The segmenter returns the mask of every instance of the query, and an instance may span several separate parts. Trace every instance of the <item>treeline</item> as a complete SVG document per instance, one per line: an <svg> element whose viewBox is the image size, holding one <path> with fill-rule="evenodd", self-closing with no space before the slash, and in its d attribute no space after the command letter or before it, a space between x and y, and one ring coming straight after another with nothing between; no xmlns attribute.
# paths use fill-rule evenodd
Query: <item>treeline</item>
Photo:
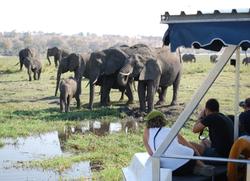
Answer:
<svg viewBox="0 0 250 181"><path fill-rule="evenodd" d="M17 56L19 51L24 48L28 47L32 47L36 49L36 50L41 56L45 56L47 48L56 46L62 48L71 52L81 53L88 52L105 49L115 45L120 45L124 44L131 45L138 43L143 43L153 47L158 47L162 45L162 37L144 36L131 37L127 36L113 35L105 35L99 36L95 34L89 33L81 33L73 35L63 35L55 33L33 32L21 32L23 33L13 31L9 32L0 32L0 55L7 56Z"/></svg>

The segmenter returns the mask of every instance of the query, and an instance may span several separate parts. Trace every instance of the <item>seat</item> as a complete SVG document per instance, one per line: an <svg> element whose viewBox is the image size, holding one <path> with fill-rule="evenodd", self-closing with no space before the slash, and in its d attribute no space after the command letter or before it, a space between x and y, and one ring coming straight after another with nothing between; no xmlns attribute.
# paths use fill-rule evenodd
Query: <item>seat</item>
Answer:
<svg viewBox="0 0 250 181"><path fill-rule="evenodd" d="M241 137L242 138L237 139L234 143L230 151L229 159L238 159L241 155L245 158L247 159L250 158L250 140L249 140L245 138ZM238 165L235 163L229 162L227 166L227 173L228 181L234 181L239 180L240 177L238 171Z"/></svg>

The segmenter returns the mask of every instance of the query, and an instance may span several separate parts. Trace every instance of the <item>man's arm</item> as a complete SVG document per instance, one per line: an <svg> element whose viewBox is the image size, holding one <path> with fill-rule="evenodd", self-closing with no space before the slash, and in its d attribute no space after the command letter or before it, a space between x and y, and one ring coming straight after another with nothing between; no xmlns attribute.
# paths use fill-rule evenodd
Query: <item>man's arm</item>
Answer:
<svg viewBox="0 0 250 181"><path fill-rule="evenodd" d="M198 123L197 121L193 127L193 130L191 130L195 133L198 133L202 131L205 127L199 120Z"/></svg>
<svg viewBox="0 0 250 181"><path fill-rule="evenodd" d="M198 133L202 131L205 127L206 126L201 123L202 119L204 119L205 115L206 117L205 110L204 108L200 113L198 119L196 123L194 124L192 132L193 130L194 133Z"/></svg>

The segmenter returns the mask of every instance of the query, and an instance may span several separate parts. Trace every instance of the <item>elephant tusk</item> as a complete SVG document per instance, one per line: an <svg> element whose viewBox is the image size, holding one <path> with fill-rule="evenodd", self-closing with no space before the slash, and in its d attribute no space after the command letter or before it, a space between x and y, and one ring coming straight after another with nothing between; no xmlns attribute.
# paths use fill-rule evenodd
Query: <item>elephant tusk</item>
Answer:
<svg viewBox="0 0 250 181"><path fill-rule="evenodd" d="M118 73L124 76L127 76L131 74L131 72L127 73L120 72Z"/></svg>
<svg viewBox="0 0 250 181"><path fill-rule="evenodd" d="M95 79L92 84L95 84L96 83L98 79Z"/></svg>

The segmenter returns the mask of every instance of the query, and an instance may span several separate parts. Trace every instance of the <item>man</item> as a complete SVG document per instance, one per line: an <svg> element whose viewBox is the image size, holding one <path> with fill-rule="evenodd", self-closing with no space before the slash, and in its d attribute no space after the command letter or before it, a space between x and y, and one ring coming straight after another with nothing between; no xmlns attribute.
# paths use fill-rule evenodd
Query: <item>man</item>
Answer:
<svg viewBox="0 0 250 181"><path fill-rule="evenodd" d="M244 109L244 113L243 111L239 116L239 126L240 136L244 135L248 135L249 136L247 132L247 130L250 130L250 98L246 98L245 101L241 101L239 105L240 106Z"/></svg>
<svg viewBox="0 0 250 181"><path fill-rule="evenodd" d="M205 108L201 113L198 119L198 120L193 127L193 131L194 133L198 133L202 132L207 126L209 133L209 140L203 142L203 143L199 144L193 143L193 144L202 156L213 157L222 157L227 158L229 155L230 150L234 140L234 133L233 124L231 120L226 116L223 114L219 112L219 104L217 100L215 99L209 99L206 103Z"/></svg>

